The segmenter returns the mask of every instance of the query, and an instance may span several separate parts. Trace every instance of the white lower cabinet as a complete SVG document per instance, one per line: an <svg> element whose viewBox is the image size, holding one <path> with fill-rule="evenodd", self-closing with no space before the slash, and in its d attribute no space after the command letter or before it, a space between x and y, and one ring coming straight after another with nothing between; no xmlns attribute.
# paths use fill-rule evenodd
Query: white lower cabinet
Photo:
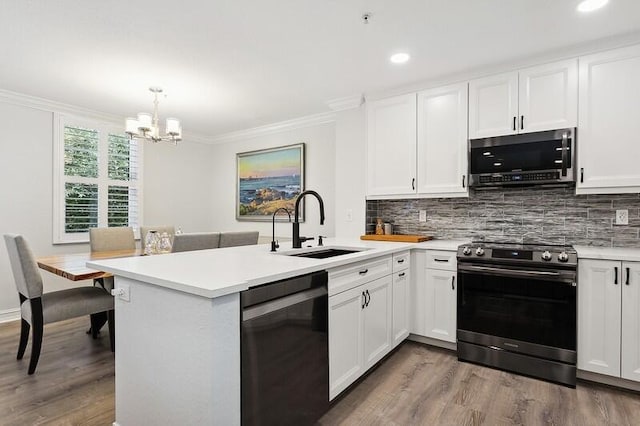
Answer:
<svg viewBox="0 0 640 426"><path fill-rule="evenodd" d="M426 269L425 280L425 293L426 297L425 318L426 322L425 327L425 336L449 342L456 342L456 313L457 309L456 272L447 270Z"/></svg>
<svg viewBox="0 0 640 426"><path fill-rule="evenodd" d="M415 275L413 286L414 291L411 309L411 332L416 335L453 343L456 343L456 321L458 286L456 270L456 251L427 250L422 252L417 252L413 260Z"/></svg>
<svg viewBox="0 0 640 426"><path fill-rule="evenodd" d="M330 385L329 396L331 400L357 379L364 371L363 346L363 321L364 315L363 310L365 297L360 286L329 298L329 367Z"/></svg>
<svg viewBox="0 0 640 426"><path fill-rule="evenodd" d="M415 275L413 286L415 292L412 296L411 312L411 332L417 335L452 343L456 343L457 281L455 251L444 251L428 250L421 252L417 252L413 260Z"/></svg>
<svg viewBox="0 0 640 426"><path fill-rule="evenodd" d="M363 350L365 369L368 369L379 361L391 350L392 344L392 281L390 275L374 281L362 287L366 297L364 308L362 309L363 315L362 326L363 324Z"/></svg>
<svg viewBox="0 0 640 426"><path fill-rule="evenodd" d="M345 389L359 377L369 368L382 359L392 349L392 275L388 275L356 287L333 296L329 297L329 375L330 383L329 398L332 399Z"/></svg>
<svg viewBox="0 0 640 426"><path fill-rule="evenodd" d="M640 284L640 262L626 262L607 260L596 260L587 259L579 261L578 303L578 369L631 380L640 381Z"/></svg>
<svg viewBox="0 0 640 426"><path fill-rule="evenodd" d="M408 268L398 272L394 272L393 277L393 319L392 323L393 329L393 348L398 345L409 335L410 319L410 300L411 280L410 271Z"/></svg>
<svg viewBox="0 0 640 426"><path fill-rule="evenodd" d="M330 383L329 398L333 399L378 362L409 335L411 276L411 258L410 250L329 270L329 379Z"/></svg>

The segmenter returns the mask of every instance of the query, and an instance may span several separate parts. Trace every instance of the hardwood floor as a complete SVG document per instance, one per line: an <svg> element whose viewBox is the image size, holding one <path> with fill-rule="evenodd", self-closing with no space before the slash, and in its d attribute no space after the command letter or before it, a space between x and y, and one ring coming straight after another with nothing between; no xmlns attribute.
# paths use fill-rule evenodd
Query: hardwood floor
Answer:
<svg viewBox="0 0 640 426"><path fill-rule="evenodd" d="M452 352L407 341L374 371L338 401L319 423L325 425L587 425L640 425L640 394L580 381L577 390L466 363L459 363ZM88 317L45 326L43 349L37 371L33 376L26 375L30 345L22 361L15 360L19 333L19 322L0 324L0 425L110 425L114 420L114 359L109 347L108 331L103 331L99 339L94 341L85 332L88 327Z"/></svg>
<svg viewBox="0 0 640 426"><path fill-rule="evenodd" d="M574 389L471 364L459 362L452 352L406 341L401 347L335 405L319 422L324 425L346 424L353 425L584 425L640 425L640 395L588 382L582 382Z"/></svg>
<svg viewBox="0 0 640 426"><path fill-rule="evenodd" d="M96 341L85 333L89 326L89 317L84 317L62 322L45 325L41 355L35 374L31 376L27 375L31 347L29 343L23 360L17 361L16 356L20 330L18 321L0 324L0 426L17 425L111 425L115 418L114 356L110 349L109 334L105 327Z"/></svg>

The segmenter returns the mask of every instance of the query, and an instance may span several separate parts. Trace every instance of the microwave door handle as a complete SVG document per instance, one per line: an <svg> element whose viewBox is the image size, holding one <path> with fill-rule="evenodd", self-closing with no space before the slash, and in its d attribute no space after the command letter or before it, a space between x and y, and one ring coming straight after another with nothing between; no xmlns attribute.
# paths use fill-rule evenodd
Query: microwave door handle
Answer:
<svg viewBox="0 0 640 426"><path fill-rule="evenodd" d="M568 137L567 132L563 132L562 139L562 176L565 177L567 176L568 150Z"/></svg>

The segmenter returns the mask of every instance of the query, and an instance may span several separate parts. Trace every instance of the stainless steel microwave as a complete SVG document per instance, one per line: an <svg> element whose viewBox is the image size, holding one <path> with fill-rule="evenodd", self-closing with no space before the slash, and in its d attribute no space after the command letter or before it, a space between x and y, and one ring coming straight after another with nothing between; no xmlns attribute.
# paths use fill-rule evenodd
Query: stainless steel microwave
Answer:
<svg viewBox="0 0 640 426"><path fill-rule="evenodd" d="M478 187L545 184L575 184L575 168L576 128L563 129L523 134L470 140L470 159L469 163L470 187Z"/></svg>

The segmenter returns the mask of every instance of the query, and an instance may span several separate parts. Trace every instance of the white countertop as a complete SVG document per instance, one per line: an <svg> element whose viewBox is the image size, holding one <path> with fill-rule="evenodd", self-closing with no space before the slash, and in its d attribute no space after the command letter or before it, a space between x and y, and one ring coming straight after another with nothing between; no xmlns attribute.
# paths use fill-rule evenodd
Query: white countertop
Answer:
<svg viewBox="0 0 640 426"><path fill-rule="evenodd" d="M640 248L613 248L589 246L579 246L574 246L574 247L578 255L578 259L616 260L621 261L640 261Z"/></svg>
<svg viewBox="0 0 640 426"><path fill-rule="evenodd" d="M419 244L390 242L364 241L355 238L349 239L330 238L325 240L325 246L362 248L366 250L355 253L324 259L315 259L287 256L270 252L270 245L266 244L148 256L89 261L86 266L121 276L176 290L211 298L218 297L245 290L250 287L320 270L327 269L400 251L415 248L423 249L454 250L461 242L457 240L434 240ZM292 250L290 242L282 244L278 253L285 253Z"/></svg>

